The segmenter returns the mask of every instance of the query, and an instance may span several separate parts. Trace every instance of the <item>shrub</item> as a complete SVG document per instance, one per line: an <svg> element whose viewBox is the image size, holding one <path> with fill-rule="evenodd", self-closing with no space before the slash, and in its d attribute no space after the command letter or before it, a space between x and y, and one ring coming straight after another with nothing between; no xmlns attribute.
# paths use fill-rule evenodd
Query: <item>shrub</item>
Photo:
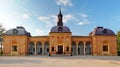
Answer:
<svg viewBox="0 0 120 67"><path fill-rule="evenodd" d="M120 56L120 51L117 51L118 56Z"/></svg>
<svg viewBox="0 0 120 67"><path fill-rule="evenodd" d="M3 53L3 51L0 51L0 55L4 54Z"/></svg>

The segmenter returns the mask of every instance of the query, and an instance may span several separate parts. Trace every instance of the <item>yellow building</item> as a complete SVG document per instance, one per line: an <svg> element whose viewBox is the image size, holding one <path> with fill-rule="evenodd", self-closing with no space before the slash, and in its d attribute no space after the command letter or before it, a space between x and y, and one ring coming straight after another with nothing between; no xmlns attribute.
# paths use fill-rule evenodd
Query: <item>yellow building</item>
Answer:
<svg viewBox="0 0 120 67"><path fill-rule="evenodd" d="M4 35L3 40L3 44L4 46L3 51L4 55L58 55L56 54L63 55L117 55L116 51L117 44L116 40L117 38L113 31L109 29L101 27L97 27L88 35L90 36L72 36L72 33L68 27L63 25L62 19L63 15L62 16L61 9L58 15L58 19L57 26L52 27L51 31L49 32L49 36L31 36L29 32L26 31L23 27L19 26L15 28L8 30Z"/></svg>

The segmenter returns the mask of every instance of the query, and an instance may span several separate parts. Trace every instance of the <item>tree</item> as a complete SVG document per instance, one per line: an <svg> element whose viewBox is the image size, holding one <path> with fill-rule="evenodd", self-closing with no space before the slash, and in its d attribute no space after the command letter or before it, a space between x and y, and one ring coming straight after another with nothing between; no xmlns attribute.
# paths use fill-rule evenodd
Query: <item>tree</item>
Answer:
<svg viewBox="0 0 120 67"><path fill-rule="evenodd" d="M5 32L5 28L3 26L1 22L0 24L0 37L1 39L4 32Z"/></svg>
<svg viewBox="0 0 120 67"><path fill-rule="evenodd" d="M5 33L5 29L2 24L1 22L0 25L0 47L1 45L0 50L0 56L3 52L2 51L2 38L4 31Z"/></svg>
<svg viewBox="0 0 120 67"><path fill-rule="evenodd" d="M120 55L120 31L118 31L117 36L117 53L119 57Z"/></svg>

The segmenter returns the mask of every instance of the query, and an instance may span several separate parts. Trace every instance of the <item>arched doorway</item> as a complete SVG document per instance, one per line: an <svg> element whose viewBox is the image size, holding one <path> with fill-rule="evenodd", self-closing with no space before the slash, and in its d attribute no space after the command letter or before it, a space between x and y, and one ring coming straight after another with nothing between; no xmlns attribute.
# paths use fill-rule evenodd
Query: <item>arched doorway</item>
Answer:
<svg viewBox="0 0 120 67"><path fill-rule="evenodd" d="M44 54L47 55L49 54L49 42L48 41L44 43Z"/></svg>
<svg viewBox="0 0 120 67"><path fill-rule="evenodd" d="M84 43L83 42L79 42L78 45L78 55L84 55Z"/></svg>
<svg viewBox="0 0 120 67"><path fill-rule="evenodd" d="M30 55L34 55L35 53L35 49L34 42L30 42L28 46L28 54Z"/></svg>
<svg viewBox="0 0 120 67"><path fill-rule="evenodd" d="M41 42L37 42L36 45L36 51L37 55L41 55L42 53L42 43Z"/></svg>
<svg viewBox="0 0 120 67"><path fill-rule="evenodd" d="M85 54L87 55L91 55L91 46L90 42L86 42L85 49Z"/></svg>
<svg viewBox="0 0 120 67"><path fill-rule="evenodd" d="M71 52L72 50L72 55L76 55L76 42L72 41L72 45Z"/></svg>

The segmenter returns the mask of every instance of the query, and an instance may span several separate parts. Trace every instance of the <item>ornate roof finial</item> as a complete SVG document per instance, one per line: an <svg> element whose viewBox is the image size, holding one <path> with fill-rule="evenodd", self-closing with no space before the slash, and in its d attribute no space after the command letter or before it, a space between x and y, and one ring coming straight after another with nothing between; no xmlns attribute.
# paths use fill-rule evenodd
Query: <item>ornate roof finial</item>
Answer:
<svg viewBox="0 0 120 67"><path fill-rule="evenodd" d="M61 5L59 5L59 14L61 14Z"/></svg>
<svg viewBox="0 0 120 67"><path fill-rule="evenodd" d="M61 12L61 5L59 5L59 10L58 19L57 26L63 26L62 18L63 16Z"/></svg>

